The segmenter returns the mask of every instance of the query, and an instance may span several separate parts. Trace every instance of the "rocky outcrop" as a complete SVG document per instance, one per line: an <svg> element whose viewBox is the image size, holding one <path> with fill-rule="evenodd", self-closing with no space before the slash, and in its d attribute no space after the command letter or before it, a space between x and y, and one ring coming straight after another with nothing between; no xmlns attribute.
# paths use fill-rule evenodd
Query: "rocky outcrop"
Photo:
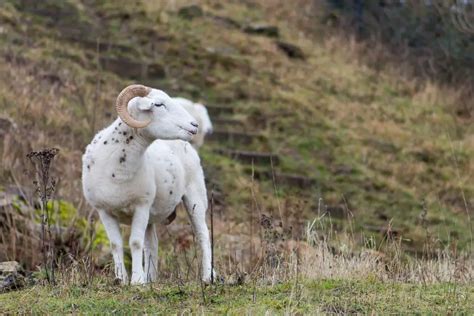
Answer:
<svg viewBox="0 0 474 316"><path fill-rule="evenodd" d="M26 282L21 265L15 261L7 261L5 262L0 262L0 293L2 293L23 288L26 284Z"/></svg>
<svg viewBox="0 0 474 316"><path fill-rule="evenodd" d="M278 37L279 35L279 28L276 26L263 23L253 23L244 27L243 31L250 34L260 35L270 37Z"/></svg>
<svg viewBox="0 0 474 316"><path fill-rule="evenodd" d="M7 132L11 129L16 127L16 124L11 118L7 117L0 117L0 135L2 135L2 133L6 133Z"/></svg>
<svg viewBox="0 0 474 316"><path fill-rule="evenodd" d="M166 77L166 73L165 68L160 64L156 63L146 64L148 63L139 62L129 59L125 58L105 57L101 57L100 60L101 67L105 70L112 72L120 76L135 79L161 79Z"/></svg>
<svg viewBox="0 0 474 316"><path fill-rule="evenodd" d="M277 41L276 44L278 48L282 51L290 58L296 59L300 59L304 60L305 59L305 55L303 51L300 47L290 43L282 41Z"/></svg>

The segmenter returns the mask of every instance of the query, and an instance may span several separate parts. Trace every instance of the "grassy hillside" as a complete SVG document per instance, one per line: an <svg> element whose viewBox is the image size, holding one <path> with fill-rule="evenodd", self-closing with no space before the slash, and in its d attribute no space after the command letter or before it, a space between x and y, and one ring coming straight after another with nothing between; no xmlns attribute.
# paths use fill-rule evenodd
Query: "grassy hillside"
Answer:
<svg viewBox="0 0 474 316"><path fill-rule="evenodd" d="M1 70L0 97L2 112L16 122L18 129L3 146L2 183L7 187L15 178L26 183L21 168L25 151L45 146L58 146L61 150L57 171L61 179L58 195L83 208L80 187L80 158L82 150L95 132L113 119L113 100L120 88L131 82L142 82L163 89L171 94L201 100L208 105L231 107L230 112L218 107L211 113L223 140L211 141L202 150L202 157L223 218L235 221L248 220L250 210L258 222L257 211L279 218L298 235L302 224L322 212L332 216L336 230L354 229L368 237L380 238L387 233L400 237L408 250L419 251L428 239L433 239L442 247L450 245L464 249L472 243L471 201L473 193L471 156L472 132L470 123L457 118L450 110L452 93L425 82L417 82L396 75L394 71L376 71L356 61L350 53L350 44L332 41L314 41L290 23L285 23L262 3L200 1L202 11L193 18L177 12L181 4L164 3L159 5L151 1L49 1L9 0L0 5L0 19L2 23L0 42ZM274 161L251 165L229 158L228 149L272 153ZM245 32L245 28L255 22L264 22L279 27L279 39ZM277 40L286 41L301 46L306 59L290 59L276 44ZM296 185L279 174L304 175L303 186ZM247 132L250 141L241 142L226 132Z"/></svg>
<svg viewBox="0 0 474 316"><path fill-rule="evenodd" d="M366 64L356 53L356 42L325 35L325 27L303 15L305 1L236 1L198 0L195 6L187 6L187 1L6 0L0 2L0 259L19 260L26 268L34 271L41 261L35 204L9 197L20 188L27 201L33 194L33 175L25 154L44 147L60 148L52 173L58 180L54 203L48 205L54 215L53 226L61 233L57 251L60 255L57 286L43 285L41 279L25 290L0 295L0 312L75 313L183 311L226 313L373 313L406 312L468 313L473 300L472 209L474 189L472 157L474 145L472 122L456 115L457 91L404 76L391 66ZM124 86L135 81L207 104L216 130L200 151L213 203L216 264L226 284L202 288L197 282L199 267L190 227L182 210L173 224L160 228L160 282L145 288L122 287L111 284L108 247L103 229L81 195L81 154L96 132L115 119L114 99ZM415 259L412 254L422 255L423 260Z"/></svg>
<svg viewBox="0 0 474 316"><path fill-rule="evenodd" d="M62 1L8 0L0 2L0 114L13 120L17 126L2 134L1 147L0 187L6 190L13 185L31 191L31 175L24 157L30 150L53 146L61 149L53 171L58 178L57 197L70 203L82 220L93 214L82 198L80 176L80 158L85 146L96 132L115 118L113 103L118 91L128 83L139 82L163 89L171 95L188 97L208 104L217 132L200 151L207 175L209 192L213 191L216 220L216 246L225 261L255 263L255 251L261 244L299 240L305 233L307 223L317 217L329 219L322 228L333 234L334 251L345 253L366 246L380 250L387 240L393 240L409 252L433 254L437 249L468 250L472 245L472 202L474 191L472 156L473 147L472 124L457 117L452 109L456 92L401 76L396 70L364 65L353 54L353 42L317 35L325 31L316 22L310 32L282 14L291 11L291 5L276 1L195 1L200 5L183 11L184 1L104 1L72 0ZM178 247L190 249L190 229L181 211L177 222L161 232L162 246L168 253ZM290 58L281 47L281 41L299 46L304 54ZM278 27L263 34L256 34L255 22ZM275 222L269 238L265 217ZM100 258L102 264L110 258Z"/></svg>

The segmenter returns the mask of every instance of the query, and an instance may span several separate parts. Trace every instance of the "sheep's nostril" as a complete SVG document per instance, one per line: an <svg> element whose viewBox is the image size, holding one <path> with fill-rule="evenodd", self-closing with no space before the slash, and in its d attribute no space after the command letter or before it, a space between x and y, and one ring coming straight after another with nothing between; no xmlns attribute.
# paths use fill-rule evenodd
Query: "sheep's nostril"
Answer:
<svg viewBox="0 0 474 316"><path fill-rule="evenodd" d="M198 124L194 122L191 122L191 125L197 128L198 128Z"/></svg>

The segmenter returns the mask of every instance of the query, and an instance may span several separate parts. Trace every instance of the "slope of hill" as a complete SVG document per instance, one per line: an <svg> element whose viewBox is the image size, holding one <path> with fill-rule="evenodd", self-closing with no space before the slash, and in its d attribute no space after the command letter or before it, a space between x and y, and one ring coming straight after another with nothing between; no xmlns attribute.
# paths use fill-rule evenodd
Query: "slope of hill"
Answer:
<svg viewBox="0 0 474 316"><path fill-rule="evenodd" d="M337 231L351 230L362 245L369 238L400 237L405 249L420 252L427 240L442 248L446 246L463 249L472 245L472 199L473 193L471 156L473 139L471 125L451 114L449 93L429 83L416 82L389 72L379 72L354 61L347 48L350 44L311 40L295 26L280 19L260 3L233 1L223 4L218 1L206 0L180 10L176 2L165 2L160 6L147 1L100 1L78 0L59 1L9 0L0 3L0 101L2 114L14 120L18 128L2 141L3 162L0 171L1 184L6 188L15 181L28 185L29 181L23 172L24 155L30 150L53 145L62 149L55 171L60 177L59 196L77 206L81 214L86 214L80 187L80 159L83 148L95 132L113 119L113 100L119 90L128 83L140 82L161 88L172 95L189 97L209 105L217 131L201 152L220 220L235 223L248 222L258 225L261 213L282 219L282 224L295 238L302 234L306 221L322 214L333 217L332 227Z"/></svg>
<svg viewBox="0 0 474 316"><path fill-rule="evenodd" d="M227 313L254 312L347 313L468 312L472 298L472 236L473 168L470 159L474 142L472 122L456 116L453 109L456 92L428 82L408 78L382 65L364 65L353 55L353 42L318 35L325 29L317 23L301 25L307 18L294 8L295 2L303 8L305 1L238 1L196 0L192 6L185 1L7 0L0 3L0 197L8 197L20 189L27 199L33 195L32 174L25 156L29 151L52 146L61 149L51 174L58 177L56 203L52 203L54 228L61 232L61 224L72 223L56 252L64 254L58 261L57 286L42 285L41 269L34 274L37 284L22 291L0 295L0 311L13 312L73 313L190 311ZM95 132L116 118L113 105L117 92L131 82L141 82L164 90L171 95L187 97L207 104L216 130L200 151L207 178L214 219L216 265L227 284L204 287L197 282L199 266L190 230L182 211L174 223L160 229L160 282L145 288L119 287L109 281L109 256L98 251L107 248L106 237L98 224L92 225L94 215L81 196L81 154ZM14 225L17 217L40 218L25 201L0 199L0 260L17 259L30 271L41 264L37 231ZM423 260L414 259L406 253L423 254ZM30 234L32 242L24 242L24 234ZM20 285L32 281L25 277Z"/></svg>

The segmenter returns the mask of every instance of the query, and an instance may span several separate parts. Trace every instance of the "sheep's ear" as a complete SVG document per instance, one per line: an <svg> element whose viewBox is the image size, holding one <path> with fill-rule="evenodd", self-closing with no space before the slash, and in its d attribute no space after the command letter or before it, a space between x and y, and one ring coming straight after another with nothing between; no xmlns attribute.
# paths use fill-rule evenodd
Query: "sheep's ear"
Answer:
<svg viewBox="0 0 474 316"><path fill-rule="evenodd" d="M140 98L138 101L138 106L137 106L139 110L146 111L151 110L154 105L153 101L151 99L145 98Z"/></svg>

